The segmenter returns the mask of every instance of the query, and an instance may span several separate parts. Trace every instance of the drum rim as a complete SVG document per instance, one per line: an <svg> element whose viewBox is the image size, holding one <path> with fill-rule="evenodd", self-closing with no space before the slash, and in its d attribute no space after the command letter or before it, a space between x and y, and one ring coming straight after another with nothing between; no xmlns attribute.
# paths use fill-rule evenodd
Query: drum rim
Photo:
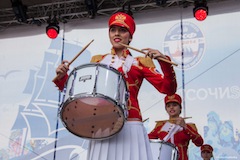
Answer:
<svg viewBox="0 0 240 160"><path fill-rule="evenodd" d="M113 134L112 134L109 136L97 138L88 137L79 135L80 134L77 134L71 130L69 128L66 124L62 119L63 118L60 118L62 122L62 123L67 130L69 132L78 137L89 140L103 140L108 139L113 137L121 131L124 125L125 121L125 118L124 121L123 125L121 125L120 129Z"/></svg>
<svg viewBox="0 0 240 160"><path fill-rule="evenodd" d="M156 143L154 144L159 144L157 143L162 144L166 144L168 146L172 147L172 156L175 156L170 158L172 159L170 160L178 160L180 156L180 154L178 148L175 144L169 142L163 141L165 140L155 139L149 139L150 145ZM159 160L159 157L158 158Z"/></svg>
<svg viewBox="0 0 240 160"><path fill-rule="evenodd" d="M69 76L73 74L74 74L75 71L81 69L81 68L85 68L89 66L100 66L106 69L108 69L112 70L116 73L122 76L122 74L116 69L115 68L105 64L101 63L86 63L81 65L80 65L76 67L70 72Z"/></svg>
<svg viewBox="0 0 240 160"><path fill-rule="evenodd" d="M87 63L80 65L74 68L70 73L67 80L68 83L68 81L73 74L74 76L74 73L75 71L80 69L83 68L87 67L88 66L100 66L106 69L112 70L114 72L120 76L121 76L122 79L125 85L126 92L129 93L128 86L127 88L127 83L123 75L123 74L113 67L110 66L102 63ZM66 82L65 87L67 87L66 85L68 84Z"/></svg>
<svg viewBox="0 0 240 160"><path fill-rule="evenodd" d="M101 63L95 63L91 62L93 63L87 63L80 65L74 68L77 69L84 68L86 66L100 66L104 68L112 70L119 74L121 74L118 70L111 66Z"/></svg>
<svg viewBox="0 0 240 160"><path fill-rule="evenodd" d="M174 144L163 140L157 139L149 139L150 143L160 143L168 145L178 150L177 146Z"/></svg>

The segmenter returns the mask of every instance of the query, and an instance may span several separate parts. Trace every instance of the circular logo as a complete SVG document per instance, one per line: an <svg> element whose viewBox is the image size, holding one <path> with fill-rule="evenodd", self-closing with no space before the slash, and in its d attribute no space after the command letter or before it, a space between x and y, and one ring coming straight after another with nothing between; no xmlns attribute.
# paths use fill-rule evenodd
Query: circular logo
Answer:
<svg viewBox="0 0 240 160"><path fill-rule="evenodd" d="M177 67L181 68L183 63L183 68L185 69L189 69L195 66L199 63L203 55L205 48L205 40L201 31L196 25L190 22L182 22L182 28L180 23L174 25L168 32L165 37L163 47L164 45L164 53L170 56L172 61L180 65Z"/></svg>

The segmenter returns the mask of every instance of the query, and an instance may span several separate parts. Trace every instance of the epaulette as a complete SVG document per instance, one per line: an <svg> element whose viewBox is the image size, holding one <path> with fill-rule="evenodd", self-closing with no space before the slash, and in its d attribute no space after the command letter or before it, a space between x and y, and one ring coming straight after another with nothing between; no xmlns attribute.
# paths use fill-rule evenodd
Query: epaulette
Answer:
<svg viewBox="0 0 240 160"><path fill-rule="evenodd" d="M93 63L101 61L105 56L107 54L103 55L98 55L92 56L91 61L89 62Z"/></svg>
<svg viewBox="0 0 240 160"><path fill-rule="evenodd" d="M166 121L165 120L163 121L156 121L156 123L155 128L156 128L163 125Z"/></svg>
<svg viewBox="0 0 240 160"><path fill-rule="evenodd" d="M196 125L193 123L187 123L187 125L189 125L193 130L197 130Z"/></svg>
<svg viewBox="0 0 240 160"><path fill-rule="evenodd" d="M149 57L137 57L137 59L143 66L148 67L155 67L153 60Z"/></svg>

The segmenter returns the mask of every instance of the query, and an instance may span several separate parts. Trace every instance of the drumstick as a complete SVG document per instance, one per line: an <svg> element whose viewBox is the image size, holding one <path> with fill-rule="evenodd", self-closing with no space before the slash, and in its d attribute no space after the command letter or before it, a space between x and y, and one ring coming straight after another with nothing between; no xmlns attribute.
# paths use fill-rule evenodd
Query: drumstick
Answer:
<svg viewBox="0 0 240 160"><path fill-rule="evenodd" d="M147 121L148 120L150 119L148 118L142 121L143 123Z"/></svg>
<svg viewBox="0 0 240 160"><path fill-rule="evenodd" d="M141 53L146 54L145 52L136 48L130 46L122 43L120 42L118 42L119 44L131 49ZM158 57L157 59L171 64L177 66L179 65L175 63L168 60L164 58Z"/></svg>
<svg viewBox="0 0 240 160"><path fill-rule="evenodd" d="M170 119L162 120L158 121L154 121L157 123L162 121L175 120L178 118L172 118ZM185 117L182 119L189 119L193 117L191 117Z"/></svg>
<svg viewBox="0 0 240 160"><path fill-rule="evenodd" d="M95 40L90 41L78 54L68 63L68 66L72 65L70 64L73 63L74 60L80 55L81 55L82 52Z"/></svg>
<svg viewBox="0 0 240 160"><path fill-rule="evenodd" d="M83 51L95 40L93 40L91 41L83 48L82 49L71 61L66 65L69 66L70 66L77 57L80 56ZM58 75L52 80L53 82L57 80L55 79L58 79Z"/></svg>

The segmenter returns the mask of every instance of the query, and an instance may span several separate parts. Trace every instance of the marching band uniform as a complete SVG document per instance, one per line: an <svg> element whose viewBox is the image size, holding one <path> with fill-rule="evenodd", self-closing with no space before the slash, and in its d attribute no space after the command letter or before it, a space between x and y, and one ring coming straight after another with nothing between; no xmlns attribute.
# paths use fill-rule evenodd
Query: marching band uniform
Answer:
<svg viewBox="0 0 240 160"><path fill-rule="evenodd" d="M164 74L161 74L157 71L153 62L151 58L147 57L139 57L133 58L131 54L127 49L123 51L122 57L118 57L115 53L115 51L112 47L111 53L103 55L97 55L92 57L91 62L94 63L100 63L108 65L115 68L123 75L126 82L129 93L129 98L127 103L128 115L127 120L124 125L122 129L119 133L112 137L108 139L102 140L91 140L88 152L88 160L152 160L152 155L146 131L142 123L142 117L137 97L142 83L144 78L152 84L159 92L170 95L175 93L177 85L174 71L172 65L162 61L158 61ZM124 13L116 13L110 18L109 23L109 27L112 25L116 25L126 27L132 35L135 30L135 23L133 19L128 15ZM54 83L62 90L67 79L67 75L60 80L56 80Z"/></svg>
<svg viewBox="0 0 240 160"><path fill-rule="evenodd" d="M166 141L173 144L177 147L179 154L179 160L188 160L188 154L187 154L189 142L191 140L197 146L201 146L203 143L203 139L199 133L198 132L195 124L193 123L186 123L186 128L184 128L178 125L174 124L175 120L169 119L170 120L162 121L158 121L154 129L148 134L150 140L151 139L158 139ZM181 98L179 95L175 94L172 96L166 96L165 99L165 104L169 103L170 102L176 102L181 105Z"/></svg>

